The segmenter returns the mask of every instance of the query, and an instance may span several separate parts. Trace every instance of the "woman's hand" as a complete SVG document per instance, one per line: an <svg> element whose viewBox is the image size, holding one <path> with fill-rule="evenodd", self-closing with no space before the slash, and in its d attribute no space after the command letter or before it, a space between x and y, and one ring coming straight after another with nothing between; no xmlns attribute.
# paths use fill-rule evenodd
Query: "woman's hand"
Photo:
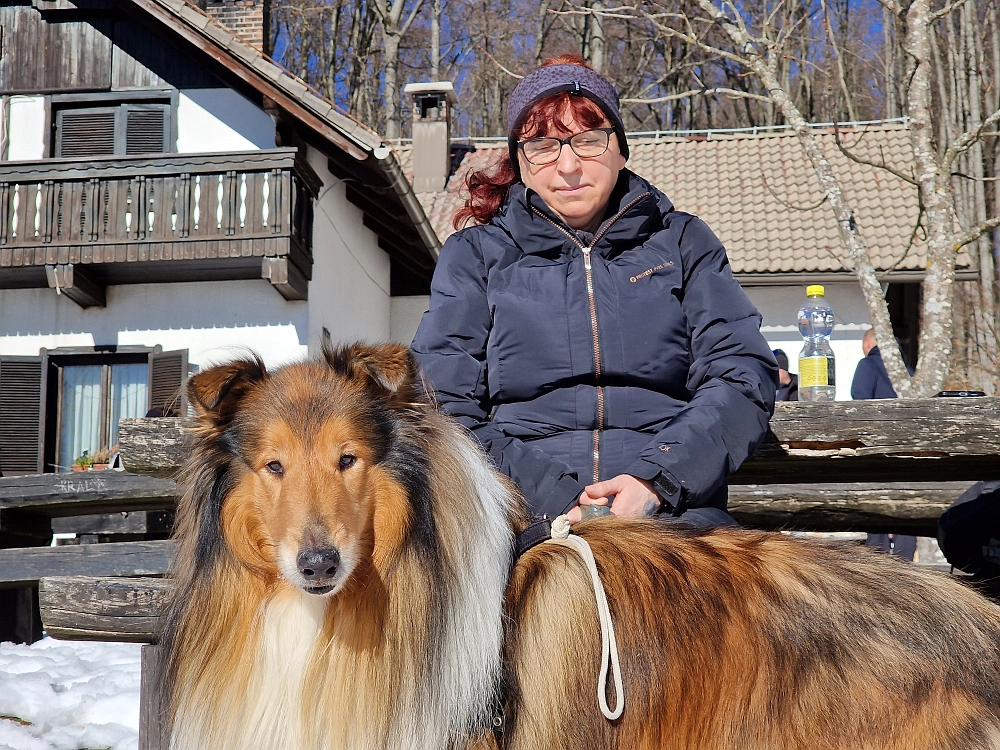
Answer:
<svg viewBox="0 0 1000 750"><path fill-rule="evenodd" d="M622 474L605 481L587 486L578 498L578 504L567 513L570 523L574 524L580 520L581 514L579 505L598 504L603 505L608 503L608 496L613 495L615 499L611 512L621 517L644 517L654 514L662 505L662 501L650 482L626 474Z"/></svg>

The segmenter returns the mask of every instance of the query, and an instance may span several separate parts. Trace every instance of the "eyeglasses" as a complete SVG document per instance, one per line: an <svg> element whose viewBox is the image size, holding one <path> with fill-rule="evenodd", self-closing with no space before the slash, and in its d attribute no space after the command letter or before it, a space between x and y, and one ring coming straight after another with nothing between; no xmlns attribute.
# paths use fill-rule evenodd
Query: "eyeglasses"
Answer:
<svg viewBox="0 0 1000 750"><path fill-rule="evenodd" d="M615 132L615 128L600 128L581 132L567 138L540 137L518 142L518 147L522 152L529 163L537 166L549 164L555 162L559 159L563 146L568 144L577 156L583 158L594 158L603 155L609 147L610 134Z"/></svg>

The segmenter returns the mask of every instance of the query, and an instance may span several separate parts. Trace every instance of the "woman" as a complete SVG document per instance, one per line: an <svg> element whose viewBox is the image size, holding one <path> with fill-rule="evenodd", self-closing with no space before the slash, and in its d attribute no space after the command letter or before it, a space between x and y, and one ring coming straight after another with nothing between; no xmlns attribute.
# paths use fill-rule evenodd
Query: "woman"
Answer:
<svg viewBox="0 0 1000 750"><path fill-rule="evenodd" d="M508 102L509 153L493 167L468 176L469 199L455 223L474 223L445 242L434 276L430 304L412 346L443 410L468 427L506 475L517 483L536 513L581 519L580 505L609 503L614 514L634 517L664 511L700 524L728 523L726 478L754 450L765 433L774 402L777 367L759 328L761 317L732 276L723 246L701 220L675 210L665 195L625 168L628 147L614 86L574 55L551 59L519 83Z"/></svg>

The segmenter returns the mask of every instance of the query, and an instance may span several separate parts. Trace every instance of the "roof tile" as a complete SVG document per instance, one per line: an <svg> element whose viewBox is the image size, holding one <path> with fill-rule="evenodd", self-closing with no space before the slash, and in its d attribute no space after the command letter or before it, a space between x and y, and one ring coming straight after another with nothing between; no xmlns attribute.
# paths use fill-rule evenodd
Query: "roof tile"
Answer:
<svg viewBox="0 0 1000 750"><path fill-rule="evenodd" d="M663 189L679 209L699 214L725 243L735 273L848 271L854 268L842 246L836 220L812 166L794 134L784 131L764 134L728 134L697 141L673 137L630 137L630 168ZM885 170L852 161L837 147L833 130L816 130L822 149L836 170L877 269L924 270L926 244L918 238L907 253L907 246L918 215L917 195L911 185ZM841 144L859 158L907 171L910 132L901 124L888 124L840 133ZM417 195L442 242L452 233L451 216L464 202L464 178L470 169L481 169L503 143L477 143L477 150L468 154L443 191ZM408 176L412 169L411 146L405 144L397 148L402 169ZM959 265L968 266L968 256L960 253Z"/></svg>

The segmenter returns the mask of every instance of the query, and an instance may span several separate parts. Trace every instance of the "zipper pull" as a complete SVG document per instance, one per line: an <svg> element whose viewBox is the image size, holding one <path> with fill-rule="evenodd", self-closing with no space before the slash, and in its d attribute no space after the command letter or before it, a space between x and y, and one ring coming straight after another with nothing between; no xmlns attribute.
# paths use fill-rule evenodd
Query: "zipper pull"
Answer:
<svg viewBox="0 0 1000 750"><path fill-rule="evenodd" d="M585 269L589 271L592 269L591 262L591 247L583 247L581 249L584 257Z"/></svg>

